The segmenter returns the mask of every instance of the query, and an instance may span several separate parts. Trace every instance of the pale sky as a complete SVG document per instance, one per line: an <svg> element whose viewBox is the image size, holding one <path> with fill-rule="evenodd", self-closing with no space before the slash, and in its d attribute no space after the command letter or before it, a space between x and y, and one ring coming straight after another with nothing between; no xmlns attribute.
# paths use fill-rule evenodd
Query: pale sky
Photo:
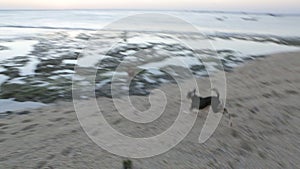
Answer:
<svg viewBox="0 0 300 169"><path fill-rule="evenodd" d="M166 9L170 10L174 9L181 10L210 10L233 11L242 11L265 12L273 12L296 13L300 13L300 0L0 0L0 9L155 9Z"/></svg>

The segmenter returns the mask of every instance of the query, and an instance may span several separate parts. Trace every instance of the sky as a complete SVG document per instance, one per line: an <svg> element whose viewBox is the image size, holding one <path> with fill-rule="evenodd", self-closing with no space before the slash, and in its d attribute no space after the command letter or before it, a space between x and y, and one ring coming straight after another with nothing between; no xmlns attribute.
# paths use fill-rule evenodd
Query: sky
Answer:
<svg viewBox="0 0 300 169"><path fill-rule="evenodd" d="M207 10L230 11L235 11L258 12L269 12L292 13L300 13L300 0L0 0L0 9L149 9L154 10L159 9L166 10Z"/></svg>

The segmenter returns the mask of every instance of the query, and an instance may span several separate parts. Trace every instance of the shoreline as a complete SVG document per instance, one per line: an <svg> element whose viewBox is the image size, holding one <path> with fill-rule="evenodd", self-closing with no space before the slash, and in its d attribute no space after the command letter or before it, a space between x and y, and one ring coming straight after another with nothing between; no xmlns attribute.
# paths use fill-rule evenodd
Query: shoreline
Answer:
<svg viewBox="0 0 300 169"><path fill-rule="evenodd" d="M17 101L13 98L9 98L11 99L0 99L0 103L2 104L10 103L9 105L13 104L17 104L22 107L22 106L25 107L25 108L22 108L12 109L12 106L5 106L10 108L3 111L1 109L0 114L0 116L4 116L11 115L18 112L26 111L28 108L26 109L26 107L29 107L29 109L34 109L32 110L39 108L43 108L47 106L55 105L56 103L65 102L72 102L72 99L68 100L69 99L61 100L55 100L54 102L46 103L47 104L40 102L33 102L29 100L27 101ZM277 55L282 55L292 53L300 53L300 49L299 51L293 52L282 52L270 54L262 55L263 56L258 56L254 59L248 60L245 62L229 71L225 71L225 73L228 74L228 73L231 74L231 73L239 70L239 69L243 69L243 67L256 62L262 59L268 58L269 57L273 57ZM196 79L207 79L207 76L201 76L203 77L199 77ZM95 96L98 98L109 98L111 97L103 96ZM155 89L168 84L162 84L153 89ZM149 95L142 95L146 97ZM29 103L27 106L26 103ZM30 108L31 106L32 104L32 108ZM225 70L225 66L224 69Z"/></svg>
<svg viewBox="0 0 300 169"><path fill-rule="evenodd" d="M122 65L130 67L135 64L137 70L144 70L135 77L135 83L132 83L131 91L133 95L148 95L149 91L165 83L170 83L174 81L164 70L184 68L180 62L184 61L191 72L196 76L206 76L207 72L203 65L204 60L208 65L207 69L211 71L215 71L219 69L216 60L220 59L224 67L225 71L230 71L241 64L248 61L270 52L293 51L300 49L295 43L280 39L280 36L276 37L244 36L236 34L221 34L215 37L207 37L198 35L184 34L165 34L161 33L155 34L132 32L126 34L126 42L123 42L124 32L102 32L100 31L96 34L84 32L72 32L44 33L39 36L35 36L28 39L6 42L0 42L0 55L4 55L6 59L0 59L0 82L1 88L0 99L14 99L21 102L28 101L47 103L52 103L58 100L72 100L71 89L75 66L91 68L91 71L97 71L96 78L96 88L97 96L102 96L111 97L110 86L111 76L120 63L129 62ZM100 38L104 42L95 47L108 52L104 55L108 57L98 59L88 54L85 56L86 45L91 37ZM177 39L183 39L192 44L201 44L192 49ZM128 73L126 68L116 72L125 75ZM109 48L113 42L120 40L112 49ZM90 83L84 76L81 83ZM149 66L154 66L156 69L152 72ZM213 46L206 43L209 38ZM203 59L198 58L197 56L203 56ZM87 75L90 71L86 70ZM179 71L178 75L181 76Z"/></svg>
<svg viewBox="0 0 300 169"><path fill-rule="evenodd" d="M300 88L300 52L289 52L276 54L250 61L241 67L236 68L232 72L226 73L227 81L227 101L226 106L232 115L233 127L228 126L228 119L224 117L212 137L203 144L198 144L198 137L206 116L205 111L198 115L194 128L182 142L169 151L161 155L145 159L132 159L133 167L146 169L159 168L288 168L297 168L300 164L298 158L300 154L299 138L300 118L299 92ZM121 168L124 158L113 155L105 151L92 142L84 132L79 124L72 102L57 102L55 105L32 110L28 114L8 116L0 119L0 142L1 146L0 165L6 168L20 167L25 168L102 168ZM106 117L108 122L115 128L126 134L136 136L153 135L161 132L172 124L177 110L176 90L173 85L165 85L160 88L171 93L172 99L166 109L166 114L152 124L144 126L133 124L126 120L120 118L115 109L109 106L102 110ZM209 80L202 78L197 80L201 85L200 90L203 95L209 94ZM138 109L147 109L147 104L142 103L148 98L144 96L134 96L135 101L142 101ZM98 97L98 104L110 104L111 99Z"/></svg>
<svg viewBox="0 0 300 169"><path fill-rule="evenodd" d="M35 45L31 47L25 40L21 41L23 45L29 45L22 55L28 55L25 53L29 51L28 56L19 56L4 62L0 64L0 81L2 90L0 98L5 100L14 99L17 101L24 102L28 101L47 104L62 100L69 101L72 99L70 87L72 84L72 77L74 73L74 67L76 64L77 55L80 53L81 47L77 48L72 52L67 52L60 58L43 60L41 57L49 53L40 51L42 49L46 51L52 49L43 49L45 44L36 39L31 39L30 42L34 41ZM149 95L148 91L158 87L166 82L171 81L167 74L163 73L163 75L155 74L146 70L137 79L144 81L141 87L139 84L134 84L133 95ZM244 64L251 60L266 56L252 53L245 54L239 58L237 51L227 50L217 50L218 55L221 55L222 60L225 71L231 71ZM119 63L120 58L111 60L109 57L108 60L104 60L107 65L104 65L104 69L108 69L107 71L99 70L102 74L97 75L96 93L98 97L105 96L110 98L109 85L109 78L106 74L110 73L110 69ZM197 58L195 58L188 56L191 51L182 46L177 46L179 53L175 53L176 58L187 59L186 61L190 62ZM199 63L193 63L196 65L189 65L192 72L198 76L206 76L206 69ZM112 56L116 55L119 57L125 57L120 54L125 50L121 48L114 51L110 51ZM139 46L132 46L124 49L131 53L133 47L137 50ZM165 62L165 68L172 68L172 65L168 65L166 60L162 60L159 62ZM83 34L79 34L77 38L81 39L85 39L87 35ZM204 51L197 51L197 55L208 55ZM67 36L62 33L58 35L58 39L65 36ZM237 38L235 43L242 43L241 39ZM289 49L292 50L298 50L297 45ZM156 47L155 45L146 47L147 48L152 49ZM210 69L216 69L213 65L210 65ZM216 42L225 43L224 39ZM214 54L209 52L208 56L212 56ZM55 45L62 45L60 41ZM153 60L150 59L149 64L151 65ZM141 79L144 75L148 78ZM139 65L142 67L147 65L147 61L145 65ZM185 52L180 52L183 48ZM40 75L42 72L46 76ZM255 39L252 43L256 44ZM107 62L113 62L108 65ZM172 58L164 58L168 60ZM176 69L177 65L173 65ZM127 72L119 72L123 74ZM144 43L142 48L145 48ZM265 53L269 50L268 47ZM45 95L46 92L50 95ZM161 73L160 69L157 70Z"/></svg>

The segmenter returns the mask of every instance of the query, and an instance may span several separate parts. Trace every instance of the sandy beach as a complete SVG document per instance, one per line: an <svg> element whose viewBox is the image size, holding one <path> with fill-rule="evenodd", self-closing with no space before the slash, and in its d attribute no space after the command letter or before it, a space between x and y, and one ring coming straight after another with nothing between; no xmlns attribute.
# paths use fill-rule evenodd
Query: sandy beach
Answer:
<svg viewBox="0 0 300 169"><path fill-rule="evenodd" d="M299 102L300 80L300 51L291 53L281 53L259 58L233 70L233 72L226 73L227 79L227 101L226 106L232 115L233 126L228 125L228 118L223 117L217 129L211 138L203 144L198 144L198 138L207 113L202 111L198 116L194 127L185 139L171 150L161 155L144 159L132 159L133 169L189 169L214 168L298 168L300 164L299 160L300 152L300 106ZM82 169L92 168L109 169L121 169L124 158L113 155L97 146L84 132L79 123L72 102L59 102L52 105L33 110L22 111L18 114L13 114L0 119L0 168L13 168ZM166 114L153 124L149 124L145 126L135 125L121 118L113 108L103 110L108 122L124 133L138 137L159 133L171 125L176 115L177 109L176 105L179 100L173 99L166 107ZM198 79L200 86L199 91L204 95L209 95L209 81L206 77ZM173 85L162 85L160 88L176 96L176 90ZM98 98L99 104L109 104L112 99L102 97ZM147 96L134 96L134 98L141 101L146 100ZM147 104L139 104L141 110L147 109ZM88 100L81 105L89 105Z"/></svg>

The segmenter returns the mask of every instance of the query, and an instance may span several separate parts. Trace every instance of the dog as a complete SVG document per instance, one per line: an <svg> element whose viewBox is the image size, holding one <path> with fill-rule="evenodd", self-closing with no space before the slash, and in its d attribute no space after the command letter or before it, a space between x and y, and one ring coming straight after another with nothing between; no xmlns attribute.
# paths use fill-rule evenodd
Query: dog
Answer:
<svg viewBox="0 0 300 169"><path fill-rule="evenodd" d="M194 90L187 93L187 99L191 99L192 101L190 108L190 111L193 111L195 108L198 112L198 110L202 110L210 106L211 106L214 113L219 113L223 108L223 114L228 114L230 120L231 118L231 116L227 109L223 106L223 104L220 100L220 95L217 89L213 89L211 90L216 92L216 96L211 96L205 97L197 96L196 93L196 89L194 89ZM230 121L230 126L232 126L232 124Z"/></svg>

